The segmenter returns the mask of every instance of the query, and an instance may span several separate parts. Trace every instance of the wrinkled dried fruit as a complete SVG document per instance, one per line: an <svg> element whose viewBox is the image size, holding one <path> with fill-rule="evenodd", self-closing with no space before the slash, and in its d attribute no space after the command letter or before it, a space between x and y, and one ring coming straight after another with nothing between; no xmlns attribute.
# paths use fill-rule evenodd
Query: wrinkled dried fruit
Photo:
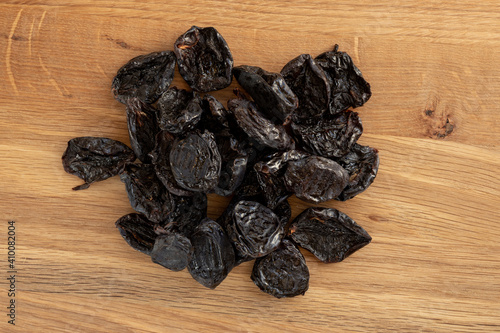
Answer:
<svg viewBox="0 0 500 333"><path fill-rule="evenodd" d="M136 250L149 255L151 252L155 243L156 236L155 229L156 223L150 221L143 215L135 213L131 213L124 216L117 220L115 224L121 235L130 246Z"/></svg>
<svg viewBox="0 0 500 333"><path fill-rule="evenodd" d="M73 190L80 190L88 188L92 183L106 179L119 174L124 168L126 163L134 161L136 157L133 151L127 146L121 142L107 138L93 137L79 137L69 140L67 148L62 156L62 162L64 170L68 173L77 176L86 182L79 186L73 188Z"/></svg>
<svg viewBox="0 0 500 333"><path fill-rule="evenodd" d="M207 215L207 196L205 193L193 192L191 196L179 196L172 194L171 195L174 208L167 218L162 224L167 229L173 229L178 230L188 237L192 234L194 230L198 225Z"/></svg>
<svg viewBox="0 0 500 333"><path fill-rule="evenodd" d="M194 26L177 39L174 45L174 51L177 58L179 71L181 75L193 90L201 92L207 92L222 89L230 85L232 78L233 58L225 40L214 27L201 28Z"/></svg>
<svg viewBox="0 0 500 333"><path fill-rule="evenodd" d="M166 130L173 134L182 134L195 127L196 124L200 121L203 110L202 105L202 100L196 92L189 92L185 90L172 87L162 94L157 104L159 112L159 125L161 129Z"/></svg>
<svg viewBox="0 0 500 333"><path fill-rule="evenodd" d="M157 237L150 255L153 262L163 266L173 271L180 271L187 267L190 260L193 249L190 241L187 237L180 233L172 231L166 231Z"/></svg>
<svg viewBox="0 0 500 333"><path fill-rule="evenodd" d="M303 256L297 247L292 242L284 238L279 247L274 251L264 257L256 259L252 272L251 278L258 287L263 291L277 298L292 297L299 295L304 295L309 286L309 271Z"/></svg>
<svg viewBox="0 0 500 333"><path fill-rule="evenodd" d="M188 269L193 278L205 287L213 289L219 285L227 276L234 266L235 260L234 251L229 239L220 225L209 219L205 219L195 230L190 239L194 249L191 259L188 265Z"/></svg>
<svg viewBox="0 0 500 333"><path fill-rule="evenodd" d="M246 150L242 149L238 141L232 136L219 135L216 138L218 150L222 158L220 175L218 183L214 190L216 194L223 196L228 196L232 194L242 182L244 178L248 161L248 156Z"/></svg>
<svg viewBox="0 0 500 333"><path fill-rule="evenodd" d="M327 208L316 207L309 208L304 211L292 221L289 230L290 237L302 247L310 251L321 261L329 263L341 261L359 249L370 243L372 239L366 231L345 214L333 208Z"/></svg>
<svg viewBox="0 0 500 333"><path fill-rule="evenodd" d="M162 93L168 89L173 79L175 66L176 62L174 53L170 51L163 52L154 52L146 55L142 55L134 58L118 70L117 74L113 80L112 87L112 91L115 99L122 103L126 103L129 98L136 98L148 104L155 103Z"/></svg>
<svg viewBox="0 0 500 333"><path fill-rule="evenodd" d="M151 159L148 154L154 149L156 141L156 136L159 131L157 120L156 109L155 109L149 105L142 102L137 98L129 98L126 104L127 108L126 108L128 128L129 135L131 146L137 157L144 163L150 163Z"/></svg>

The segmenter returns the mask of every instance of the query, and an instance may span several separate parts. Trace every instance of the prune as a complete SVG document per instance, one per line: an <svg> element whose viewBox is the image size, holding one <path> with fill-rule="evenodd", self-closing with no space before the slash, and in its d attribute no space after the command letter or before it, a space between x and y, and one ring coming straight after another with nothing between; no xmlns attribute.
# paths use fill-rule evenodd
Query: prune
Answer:
<svg viewBox="0 0 500 333"><path fill-rule="evenodd" d="M218 133L224 131L229 128L228 112L222 103L213 96L209 94L205 94L203 98L203 102L204 112L202 115L202 119L201 123L205 128Z"/></svg>
<svg viewBox="0 0 500 333"><path fill-rule="evenodd" d="M303 256L297 247L289 239L283 239L281 243L277 249L264 257L256 259L252 272L251 278L258 287L263 291L277 298L292 297L299 295L304 295L309 286L309 271Z"/></svg>
<svg viewBox="0 0 500 333"><path fill-rule="evenodd" d="M367 189L373 182L377 174L379 163L379 158L377 149L366 146L355 144L349 153L337 161L349 174L349 180L346 187L336 199L341 201L345 201L352 198Z"/></svg>
<svg viewBox="0 0 500 333"><path fill-rule="evenodd" d="M201 92L207 92L222 89L230 85L232 81L233 58L225 40L214 27L201 28L194 26L177 39L174 45L174 51L177 58L179 71L181 75L193 90Z"/></svg>
<svg viewBox="0 0 500 333"><path fill-rule="evenodd" d="M118 70L117 74L113 80L112 87L112 91L115 99L122 103L126 103L128 98L135 97L144 102L150 104L155 102L165 90L167 90L173 79L176 60L173 51L165 51L163 52L154 52L146 55L142 55L134 58Z"/></svg>
<svg viewBox="0 0 500 333"><path fill-rule="evenodd" d="M147 164L128 164L120 176L125 185L131 206L136 211L145 215L150 220L156 223L164 221L174 208L171 196L156 175L153 165Z"/></svg>
<svg viewBox="0 0 500 333"><path fill-rule="evenodd" d="M230 196L242 182L245 174L248 158L246 151L240 147L239 143L233 136L218 135L216 138L218 150L221 156L221 170L218 184L214 189L215 193L222 196Z"/></svg>
<svg viewBox="0 0 500 333"><path fill-rule="evenodd" d="M157 105L159 112L159 124L160 128L174 134L181 134L193 128L200 121L203 109L201 104L202 100L196 92L189 92L185 90L172 87L162 94L158 101Z"/></svg>
<svg viewBox="0 0 500 333"><path fill-rule="evenodd" d="M179 231L189 237L200 222L202 220L207 216L207 194L199 192L195 192L190 196L178 196L171 193L172 200L174 204L174 209L168 216L166 220L161 223L168 229L174 229Z"/></svg>
<svg viewBox="0 0 500 333"><path fill-rule="evenodd" d="M227 227L228 235L235 246L239 256L244 257L251 257L255 258L263 256L273 251L279 244L284 234L284 226L283 222L272 210L257 202L251 201L240 201L235 206L233 210L231 222Z"/></svg>
<svg viewBox="0 0 500 333"><path fill-rule="evenodd" d="M321 203L337 197L347 185L348 181L348 174L346 170L342 168L339 164L329 159L317 156L311 156L304 159L288 162L288 166L284 176L286 188L295 194L297 198L313 203Z"/></svg>
<svg viewBox="0 0 500 333"><path fill-rule="evenodd" d="M353 63L351 58L347 53L338 51L338 45L335 45L334 50L327 52L321 54L315 58L316 63L323 69L330 84L331 88L330 113L335 114L346 110L350 107L355 108L361 106L368 101L371 96L371 91L369 83L363 77L361 72Z"/></svg>
<svg viewBox="0 0 500 333"><path fill-rule="evenodd" d="M257 108L256 104L246 99L231 99L228 103L228 107L230 111L235 118L238 125L247 135L263 145L279 150L293 149L294 145L293 139L291 138L282 125L276 125L262 114Z"/></svg>
<svg viewBox="0 0 500 333"><path fill-rule="evenodd" d="M328 110L330 99L330 85L324 71L318 66L310 55L306 54L302 54L285 65L281 71L283 77L288 85L298 98L299 102L298 108L294 114L297 119L302 120L322 115Z"/></svg>
<svg viewBox="0 0 500 333"><path fill-rule="evenodd" d="M155 229L156 223L150 221L143 215L135 213L131 213L124 216L117 220L115 224L121 235L130 246L136 250L149 255L153 249L157 235L156 236Z"/></svg>
<svg viewBox="0 0 500 333"><path fill-rule="evenodd" d="M289 230L290 237L302 247L313 253L317 258L326 263L339 262L343 260L348 256L371 242L371 236L360 226L345 214L335 209L331 208L311 207L304 211L292 221Z"/></svg>
<svg viewBox="0 0 500 333"><path fill-rule="evenodd" d="M144 163L150 163L151 159L148 154L154 149L156 141L156 136L159 131L157 120L156 110L149 105L144 103L137 98L129 98L126 104L127 106L126 110L127 116L128 129L131 146L137 157Z"/></svg>
<svg viewBox="0 0 500 333"><path fill-rule="evenodd" d="M229 239L220 225L213 221L207 218L201 222L191 237L191 242L193 246L193 253L190 261L188 265L188 269L193 278L205 287L213 289L219 285L227 276L234 266L235 260L234 251Z"/></svg>
<svg viewBox="0 0 500 333"><path fill-rule="evenodd" d="M302 145L303 149L313 154L325 157L340 157L348 153L361 135L363 131L361 120L356 112L347 111L333 117L323 118L317 120L313 123L309 124L300 124L292 123L291 126L295 136Z"/></svg>
<svg viewBox="0 0 500 333"><path fill-rule="evenodd" d="M170 230L168 231L163 231L156 239L150 255L153 262L163 266L173 271L180 271L187 267L190 260L193 248L189 239L181 233Z"/></svg>
<svg viewBox="0 0 500 333"><path fill-rule="evenodd" d="M176 139L170 151L169 160L173 175L179 186L190 191L207 192L213 191L214 187L218 184L221 166L221 158L213 134L207 131L203 133L191 132L186 138L180 139Z"/></svg>
<svg viewBox="0 0 500 333"><path fill-rule="evenodd" d="M276 117L282 122L286 122L289 117L295 110L298 106L299 100L287 84L281 74L268 72L258 67L245 65L236 67L233 70L234 75L239 83L250 95L258 106L260 111L264 113L269 117Z"/></svg>
<svg viewBox="0 0 500 333"><path fill-rule="evenodd" d="M92 183L106 179L119 174L128 162L133 162L136 158L134 152L127 146L121 142L107 138L93 137L77 137L68 141L68 146L62 156L62 162L64 170L70 174L75 175L84 180L84 184L74 187L73 190L80 190L88 188Z"/></svg>

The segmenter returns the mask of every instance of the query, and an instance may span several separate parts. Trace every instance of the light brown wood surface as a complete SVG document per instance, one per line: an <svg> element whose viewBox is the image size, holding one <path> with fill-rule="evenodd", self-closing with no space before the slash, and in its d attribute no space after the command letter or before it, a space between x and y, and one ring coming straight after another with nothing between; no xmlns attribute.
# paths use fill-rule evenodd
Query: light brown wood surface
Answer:
<svg viewBox="0 0 500 333"><path fill-rule="evenodd" d="M0 332L159 332L189 331L265 332L270 331L323 332L500 332L500 64L500 7L498 1L465 2L461 1L256 1L37 1L3 1L0 5L0 205ZM70 190L82 181L62 171L61 156L69 139L79 136L103 136L129 143L123 106L112 98L109 85L117 69L133 56L173 48L173 41L192 25L217 27L229 44L236 65L251 64L276 72L289 60L302 53L316 55L332 48L335 43L350 54L372 87L373 97L360 111L365 131L359 142L380 149L380 173L371 188L351 201L324 203L348 214L371 234L373 242L339 264L323 264L304 251L311 275L309 291L304 296L279 300L261 292L249 278L252 263L239 265L216 290L208 290L193 280L187 271L173 273L151 262L149 258L127 246L113 224L120 216L132 212L122 182L116 177L79 192ZM7 221L16 220L16 327L7 324ZM210 196L209 216L216 219L229 199ZM294 216L310 205L292 198ZM231 89L215 94L227 101ZM173 84L186 87L178 75Z"/></svg>

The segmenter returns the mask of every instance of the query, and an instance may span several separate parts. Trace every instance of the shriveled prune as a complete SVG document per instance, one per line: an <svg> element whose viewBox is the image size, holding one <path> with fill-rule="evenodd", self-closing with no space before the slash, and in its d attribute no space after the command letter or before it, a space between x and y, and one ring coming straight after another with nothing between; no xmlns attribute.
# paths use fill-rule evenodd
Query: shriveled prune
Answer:
<svg viewBox="0 0 500 333"><path fill-rule="evenodd" d="M321 203L336 198L346 186L348 182L348 174L346 170L342 168L339 164L329 159L317 156L311 156L304 159L288 162L288 166L284 176L287 189L295 194L297 198L313 203Z"/></svg>
<svg viewBox="0 0 500 333"><path fill-rule="evenodd" d="M284 234L284 226L283 222L272 210L257 202L251 201L240 201L234 207L231 222L227 227L228 235L235 246L239 256L244 257L251 257L255 258L263 256L273 251L279 245Z"/></svg>
<svg viewBox="0 0 500 333"><path fill-rule="evenodd" d="M134 152L127 146L121 142L107 138L95 137L77 137L68 141L68 146L62 156L62 162L64 170L70 174L75 175L84 180L84 184L74 187L73 190L80 190L88 188L92 183L103 180L119 174L128 162L133 162L136 158Z"/></svg>
<svg viewBox="0 0 500 333"><path fill-rule="evenodd" d="M147 104L144 103L137 98L129 98L126 104L127 106L126 110L127 116L128 129L131 146L137 157L144 163L150 163L151 159L148 154L154 149L156 141L156 136L159 131L157 120L156 109Z"/></svg>
<svg viewBox="0 0 500 333"><path fill-rule="evenodd" d="M278 118L282 122L286 122L289 117L295 110L298 106L299 100L287 84L281 74L268 72L259 67L242 65L234 68L233 71L235 77L239 83L250 95L258 106L260 111L266 114L269 118L274 117Z"/></svg>
<svg viewBox="0 0 500 333"><path fill-rule="evenodd" d="M153 249L157 235L156 236L155 229L156 223L153 222L147 219L143 214L132 213L124 216L117 220L115 224L121 235L130 246L136 250L149 255Z"/></svg>
<svg viewBox="0 0 500 333"><path fill-rule="evenodd" d="M356 112L347 111L333 117L322 118L310 124L300 124L292 123L291 125L295 136L302 145L303 149L313 154L331 158L343 156L348 153L361 135L363 131L361 120Z"/></svg>
<svg viewBox="0 0 500 333"><path fill-rule="evenodd" d="M349 174L349 180L346 187L336 199L341 201L345 201L354 197L368 188L373 182L377 174L379 165L379 158L377 149L366 146L355 144L349 153L337 161Z"/></svg>
<svg viewBox="0 0 500 333"><path fill-rule="evenodd" d="M229 129L228 112L222 103L213 96L209 94L205 94L203 98L203 103L204 111L201 123L204 127L204 128L218 133Z"/></svg>
<svg viewBox="0 0 500 333"><path fill-rule="evenodd" d="M189 238L178 232L170 230L166 231L163 230L156 239L152 250L150 254L153 262L163 266L173 271L180 271L187 267L190 260L193 249Z"/></svg>
<svg viewBox="0 0 500 333"><path fill-rule="evenodd" d="M369 83L363 77L361 72L353 63L351 58L347 53L338 51L338 45L335 45L334 50L327 52L321 54L315 58L316 63L323 69L330 84L331 88L330 113L335 114L346 110L350 107L355 108L361 106L368 101L371 96L371 91Z"/></svg>
<svg viewBox="0 0 500 333"><path fill-rule="evenodd" d="M222 196L230 196L242 182L245 174L248 160L247 152L242 148L237 140L232 135L216 135L217 146L221 157L221 170L218 184L214 189L215 193Z"/></svg>
<svg viewBox="0 0 500 333"><path fill-rule="evenodd" d="M285 65L281 71L282 76L284 77L285 81L298 98L299 102L298 108L294 114L297 119L304 120L324 114L328 109L330 101L330 85L324 72L315 62L309 54L302 54Z"/></svg>
<svg viewBox="0 0 500 333"><path fill-rule="evenodd" d="M179 186L190 191L207 192L211 192L219 182L219 178L221 166L221 158L215 140L214 135L207 130L203 133L197 132L191 132L186 138L180 139L176 139L170 151L169 161L174 176Z"/></svg>
<svg viewBox="0 0 500 333"><path fill-rule="evenodd" d="M122 103L126 103L128 98L135 97L144 102L150 104L156 102L160 96L170 85L173 79L175 66L176 62L174 52L170 51L154 52L146 55L142 55L134 58L118 70L117 74L113 80L112 87L112 91L115 99Z"/></svg>
<svg viewBox="0 0 500 333"><path fill-rule="evenodd" d="M147 164L128 164L120 176L125 185L131 206L136 211L145 215L150 220L157 223L164 221L174 208L171 196L156 175L153 165Z"/></svg>
<svg viewBox="0 0 500 333"><path fill-rule="evenodd" d="M292 221L289 230L290 237L302 247L310 251L320 260L327 263L340 262L353 253L371 242L371 236L360 226L345 214L335 209L331 208L311 207L304 211Z"/></svg>
<svg viewBox="0 0 500 333"><path fill-rule="evenodd" d="M293 149L294 145L293 139L291 138L282 125L276 125L262 114L257 108L256 104L246 99L231 99L228 103L228 108L236 120L238 125L247 135L263 145L279 150Z"/></svg>
<svg viewBox="0 0 500 333"><path fill-rule="evenodd" d="M232 76L233 60L232 55L226 42L216 29L212 27L202 28L194 26L177 39L174 45L174 51L177 58L179 71L181 75L193 90L201 92L207 92L222 89L230 85L232 81Z"/></svg>
<svg viewBox="0 0 500 333"><path fill-rule="evenodd" d="M200 121L203 109L201 104L202 100L196 92L189 92L185 90L172 87L162 94L157 104L159 112L159 124L160 128L174 134L181 134L193 128Z"/></svg>
<svg viewBox="0 0 500 333"><path fill-rule="evenodd" d="M196 228L191 238L191 242L193 246L193 253L190 261L188 265L188 269L193 278L205 287L213 289L219 285L227 276L234 266L235 260L234 250L227 235L219 224L207 218Z"/></svg>
<svg viewBox="0 0 500 333"><path fill-rule="evenodd" d="M292 297L299 295L304 295L309 286L309 271L303 256L297 247L289 239L283 239L280 245L277 249L266 256L256 259L252 272L251 278L258 287L263 291L277 298Z"/></svg>
<svg viewBox="0 0 500 333"><path fill-rule="evenodd" d="M189 237L197 226L207 215L207 196L205 193L197 192L193 192L191 196L178 196L171 193L172 200L174 204L174 208L167 218L162 224L165 228L178 230Z"/></svg>

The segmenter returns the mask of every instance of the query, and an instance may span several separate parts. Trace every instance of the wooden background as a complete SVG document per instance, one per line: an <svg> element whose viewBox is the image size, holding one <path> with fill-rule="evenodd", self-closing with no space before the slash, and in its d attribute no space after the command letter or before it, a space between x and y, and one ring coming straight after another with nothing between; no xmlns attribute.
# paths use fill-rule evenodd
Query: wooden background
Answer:
<svg viewBox="0 0 500 333"><path fill-rule="evenodd" d="M137 332L210 331L253 332L276 331L318 332L333 331L368 332L500 332L500 177L500 7L498 1L469 2L457 1L294 1L104 1L6 0L0 6L0 236L1 241L0 270L0 331L9 333L15 328L7 324L7 220L16 220L17 315L16 332ZM316 55L332 48L335 43L348 52L371 84L374 97L359 110L365 129L359 143L379 148L381 161L378 178L369 190L350 201L325 203L350 215L371 234L373 242L343 262L326 266L304 251L311 272L310 287L305 296L279 300L260 292L250 279L251 262L238 266L216 290L208 290L192 280L186 270L176 274L150 262L149 258L127 246L113 224L120 216L132 212L122 183L116 177L77 193L70 189L82 182L63 171L60 159L68 140L77 136L105 136L129 143L123 106L112 98L109 85L117 69L133 56L172 48L175 39L193 25L216 27L227 40L237 65L252 64L276 72L289 60L302 53ZM209 216L215 219L229 200L211 196ZM294 216L308 206L292 198ZM231 96L230 89L216 95L225 100ZM178 75L173 84L185 87Z"/></svg>

